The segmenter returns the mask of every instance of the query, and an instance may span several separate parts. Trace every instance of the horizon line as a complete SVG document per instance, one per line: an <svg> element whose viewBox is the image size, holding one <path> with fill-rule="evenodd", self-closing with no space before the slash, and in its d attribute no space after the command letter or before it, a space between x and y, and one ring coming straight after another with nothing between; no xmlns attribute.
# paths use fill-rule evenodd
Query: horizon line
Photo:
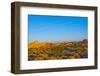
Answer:
<svg viewBox="0 0 100 76"><path fill-rule="evenodd" d="M52 43L56 43L69 42L77 42L85 40L86 39L87 40L89 40L85 38L85 39L78 40L74 41L76 40L71 41L73 40L65 41L44 41L36 40L28 41L28 43L31 43L35 41L40 42L45 42Z"/></svg>

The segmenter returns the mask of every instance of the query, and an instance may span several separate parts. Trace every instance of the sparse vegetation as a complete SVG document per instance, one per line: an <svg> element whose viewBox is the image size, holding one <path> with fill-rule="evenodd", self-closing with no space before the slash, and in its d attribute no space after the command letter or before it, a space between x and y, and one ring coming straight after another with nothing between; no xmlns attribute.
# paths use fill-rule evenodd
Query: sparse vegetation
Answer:
<svg viewBox="0 0 100 76"><path fill-rule="evenodd" d="M87 39L82 40L84 41L74 42L68 42L56 43L44 42L34 41L28 45L28 60L47 60L62 59L72 59L87 58L88 56L88 43Z"/></svg>

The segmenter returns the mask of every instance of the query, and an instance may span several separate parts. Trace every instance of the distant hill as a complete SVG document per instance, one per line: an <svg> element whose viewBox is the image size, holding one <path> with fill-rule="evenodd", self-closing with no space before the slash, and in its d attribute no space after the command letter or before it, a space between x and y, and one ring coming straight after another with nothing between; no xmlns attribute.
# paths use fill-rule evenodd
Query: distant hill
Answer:
<svg viewBox="0 0 100 76"><path fill-rule="evenodd" d="M86 39L85 39L81 42L86 43L89 41Z"/></svg>
<svg viewBox="0 0 100 76"><path fill-rule="evenodd" d="M68 45L74 43L78 43L76 42L68 42L56 43L45 42L41 42L36 40L37 41L34 41L28 44L28 48L33 48L46 47L54 46L55 45L56 46L64 44ZM78 42L79 43L87 43L89 41L86 39L83 40Z"/></svg>
<svg viewBox="0 0 100 76"><path fill-rule="evenodd" d="M31 42L28 46L28 48L35 48L44 47L48 48L47 47L54 45L53 43L43 42L38 41L35 41Z"/></svg>

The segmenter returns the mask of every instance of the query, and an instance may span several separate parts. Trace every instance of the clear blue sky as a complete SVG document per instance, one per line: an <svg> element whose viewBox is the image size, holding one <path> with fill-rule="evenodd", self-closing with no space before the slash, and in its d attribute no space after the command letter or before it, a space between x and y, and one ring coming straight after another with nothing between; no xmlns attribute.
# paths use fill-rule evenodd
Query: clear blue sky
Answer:
<svg viewBox="0 0 100 76"><path fill-rule="evenodd" d="M55 42L70 41L79 41L83 39L87 39L88 35L88 17L82 17L66 16L58 16L42 15L28 15L28 38L29 42L36 40L44 42L44 41L49 42Z"/></svg>

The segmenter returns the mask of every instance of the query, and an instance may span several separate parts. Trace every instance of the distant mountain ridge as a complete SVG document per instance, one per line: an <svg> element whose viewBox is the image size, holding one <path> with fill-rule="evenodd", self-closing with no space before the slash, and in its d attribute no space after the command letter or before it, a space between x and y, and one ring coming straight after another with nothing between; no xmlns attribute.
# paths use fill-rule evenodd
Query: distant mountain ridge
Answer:
<svg viewBox="0 0 100 76"><path fill-rule="evenodd" d="M55 45L56 46L57 45L69 43L74 43L72 42L64 42L58 43L46 42L41 42L37 40L35 41L34 41L28 44L28 48L34 48L45 47L49 47ZM87 43L88 41L89 40L85 39L81 41L79 41L77 42L83 43Z"/></svg>

